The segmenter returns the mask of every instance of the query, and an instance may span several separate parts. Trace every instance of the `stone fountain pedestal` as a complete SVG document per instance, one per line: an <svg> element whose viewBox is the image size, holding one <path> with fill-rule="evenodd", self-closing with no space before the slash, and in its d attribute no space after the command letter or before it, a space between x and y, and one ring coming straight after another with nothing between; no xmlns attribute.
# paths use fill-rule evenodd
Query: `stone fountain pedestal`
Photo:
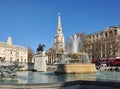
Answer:
<svg viewBox="0 0 120 89"><path fill-rule="evenodd" d="M84 64L76 63L73 63L69 64L58 64L57 67L57 71L56 69L55 73L61 73L59 74L64 73L71 73L75 74L82 73L97 73L97 71L95 65L96 64Z"/></svg>
<svg viewBox="0 0 120 89"><path fill-rule="evenodd" d="M74 53L69 53L67 52L62 55L65 57L62 58L64 61L60 63L57 64L57 68L55 72L56 73L72 73L76 74L83 73L97 73L97 70L95 64L90 63L87 53L82 52Z"/></svg>

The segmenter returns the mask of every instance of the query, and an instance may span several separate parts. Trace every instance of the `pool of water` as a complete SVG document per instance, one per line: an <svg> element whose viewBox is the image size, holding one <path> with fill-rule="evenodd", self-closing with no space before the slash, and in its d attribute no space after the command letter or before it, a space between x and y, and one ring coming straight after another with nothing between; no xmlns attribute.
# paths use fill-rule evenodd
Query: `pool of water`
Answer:
<svg viewBox="0 0 120 89"><path fill-rule="evenodd" d="M13 80L1 80L0 83L3 83L12 84L10 83L15 84L22 84L20 83L25 84L30 84L45 83L54 83L59 82L70 81L79 80L83 80L98 81L111 81L120 82L120 72L101 72L97 73L85 74L56 74L52 72L39 72L23 71L19 71L21 72L17 72L17 77Z"/></svg>

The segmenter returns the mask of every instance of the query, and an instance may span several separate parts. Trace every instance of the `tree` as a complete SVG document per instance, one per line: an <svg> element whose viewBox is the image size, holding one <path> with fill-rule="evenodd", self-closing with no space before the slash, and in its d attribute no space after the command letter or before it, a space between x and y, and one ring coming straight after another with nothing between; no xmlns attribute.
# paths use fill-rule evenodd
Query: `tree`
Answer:
<svg viewBox="0 0 120 89"><path fill-rule="evenodd" d="M34 54L33 50L29 47L28 48L28 63L31 63L32 61L32 57L33 59Z"/></svg>
<svg viewBox="0 0 120 89"><path fill-rule="evenodd" d="M45 45L43 44L39 44L37 49L36 50L38 54L43 52Z"/></svg>

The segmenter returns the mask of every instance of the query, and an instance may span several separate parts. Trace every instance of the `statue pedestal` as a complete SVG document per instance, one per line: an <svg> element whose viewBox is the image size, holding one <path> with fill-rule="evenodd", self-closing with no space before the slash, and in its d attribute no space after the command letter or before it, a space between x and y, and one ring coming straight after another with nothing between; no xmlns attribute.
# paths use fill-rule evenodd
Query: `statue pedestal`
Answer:
<svg viewBox="0 0 120 89"><path fill-rule="evenodd" d="M44 55L37 55L35 58L34 65L34 69L38 71L46 71L47 70L46 61L46 56Z"/></svg>

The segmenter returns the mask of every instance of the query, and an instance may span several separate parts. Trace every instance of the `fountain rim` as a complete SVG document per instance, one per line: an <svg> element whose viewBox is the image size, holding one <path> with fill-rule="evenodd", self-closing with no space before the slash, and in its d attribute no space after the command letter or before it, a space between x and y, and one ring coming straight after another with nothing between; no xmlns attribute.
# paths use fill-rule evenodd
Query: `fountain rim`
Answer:
<svg viewBox="0 0 120 89"><path fill-rule="evenodd" d="M29 84L21 84L23 83L19 84L6 84L2 83L4 84L0 83L0 88L4 89L5 88L10 88L8 89L12 88L12 89L17 87L19 89L20 88L24 88L22 87L27 88L33 89L37 87L38 88L55 88L60 87L58 88L63 87L68 87L72 85L72 86L77 85L83 86L84 85L90 85L97 86L95 85L99 86L103 86L114 87L120 87L120 82L114 81L106 81L108 82L104 81L97 81L83 80L77 80L73 81L67 81L63 82L51 83L39 83L31 84L33 83Z"/></svg>

